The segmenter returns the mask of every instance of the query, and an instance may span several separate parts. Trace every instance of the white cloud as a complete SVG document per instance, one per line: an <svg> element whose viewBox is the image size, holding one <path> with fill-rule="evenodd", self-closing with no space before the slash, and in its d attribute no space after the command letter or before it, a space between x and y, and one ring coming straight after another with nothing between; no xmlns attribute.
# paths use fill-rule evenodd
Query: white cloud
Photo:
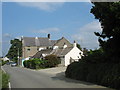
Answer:
<svg viewBox="0 0 120 90"><path fill-rule="evenodd" d="M97 36L95 36L94 32L100 32L102 30L99 22L98 21L94 21L92 22L91 22L78 29L78 33L73 35L72 38L78 41L78 43L80 43L82 47L90 49L95 49L99 47L98 39Z"/></svg>
<svg viewBox="0 0 120 90"><path fill-rule="evenodd" d="M59 32L60 30L61 29L55 27L53 28L47 28L38 30L34 30L31 32L36 33L46 33L47 34L53 32Z"/></svg>
<svg viewBox="0 0 120 90"><path fill-rule="evenodd" d="M27 7L37 8L37 9L46 11L50 12L54 11L58 8L62 6L64 3L62 2L17 2L19 5Z"/></svg>
<svg viewBox="0 0 120 90"><path fill-rule="evenodd" d="M2 35L4 36L2 37L10 38L11 36L11 34L7 33L6 33Z"/></svg>

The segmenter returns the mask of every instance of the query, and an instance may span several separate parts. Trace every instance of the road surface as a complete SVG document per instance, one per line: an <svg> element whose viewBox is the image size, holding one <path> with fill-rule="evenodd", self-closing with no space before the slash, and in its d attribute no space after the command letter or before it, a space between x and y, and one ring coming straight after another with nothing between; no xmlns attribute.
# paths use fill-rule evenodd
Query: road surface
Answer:
<svg viewBox="0 0 120 90"><path fill-rule="evenodd" d="M12 67L8 65L4 65L6 66L3 66L3 68L10 76L10 77L11 88L104 88L106 87L99 86L97 85L84 82L70 79L66 78L65 79L64 73L61 68L61 72L59 68L55 69L57 68L52 69L36 70L32 70L21 67ZM52 73L55 72L57 73ZM60 72L57 72L58 71Z"/></svg>

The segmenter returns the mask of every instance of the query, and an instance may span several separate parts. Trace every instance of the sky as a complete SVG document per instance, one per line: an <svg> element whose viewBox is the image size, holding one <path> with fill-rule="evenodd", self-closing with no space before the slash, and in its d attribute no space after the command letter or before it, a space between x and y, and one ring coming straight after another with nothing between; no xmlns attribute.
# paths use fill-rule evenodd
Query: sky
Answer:
<svg viewBox="0 0 120 90"><path fill-rule="evenodd" d="M57 40L61 38L62 37L66 37L64 38L68 39L72 44L74 40L79 44L80 44L82 48L92 49L96 49L99 47L98 38L99 37L95 36L94 32L101 32L101 27L99 21L95 19L94 15L91 13L90 12L91 9L93 5L89 2L3 2L2 5L2 52L3 56L6 55L9 49L10 45L10 40L15 38L19 38L18 39L22 36L27 37L47 37L47 34L51 33L51 40Z"/></svg>

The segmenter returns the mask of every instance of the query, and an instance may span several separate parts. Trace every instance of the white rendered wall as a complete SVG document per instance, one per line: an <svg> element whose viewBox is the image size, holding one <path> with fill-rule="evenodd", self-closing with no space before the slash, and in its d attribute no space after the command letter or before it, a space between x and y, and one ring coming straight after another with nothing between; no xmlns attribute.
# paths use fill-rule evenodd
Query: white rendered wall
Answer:
<svg viewBox="0 0 120 90"><path fill-rule="evenodd" d="M70 58L74 59L75 61L79 61L77 60L81 59L81 57L80 53L84 53L76 47L73 47L73 48L70 52L65 55L65 66L68 66L70 63Z"/></svg>

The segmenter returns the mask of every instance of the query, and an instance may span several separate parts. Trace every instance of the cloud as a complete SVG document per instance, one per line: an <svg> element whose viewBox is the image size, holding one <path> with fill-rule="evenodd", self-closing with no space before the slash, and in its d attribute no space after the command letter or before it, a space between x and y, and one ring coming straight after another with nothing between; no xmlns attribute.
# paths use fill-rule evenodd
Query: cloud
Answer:
<svg viewBox="0 0 120 90"><path fill-rule="evenodd" d="M31 32L36 33L43 33L47 34L53 32L59 32L60 30L61 29L55 27L53 28L47 28L38 30L34 30Z"/></svg>
<svg viewBox="0 0 120 90"><path fill-rule="evenodd" d="M8 33L4 33L6 34L3 34L3 39L4 37L7 38L11 38L12 35Z"/></svg>
<svg viewBox="0 0 120 90"><path fill-rule="evenodd" d="M36 8L40 10L51 12L56 10L56 9L61 7L64 3L62 2L17 2L19 5L27 7Z"/></svg>
<svg viewBox="0 0 120 90"><path fill-rule="evenodd" d="M78 43L80 43L82 47L90 49L95 49L99 47L98 39L97 36L95 36L94 32L100 32L102 30L99 22L98 21L94 21L92 22L91 22L78 29L78 33L73 35L72 38L78 41Z"/></svg>

